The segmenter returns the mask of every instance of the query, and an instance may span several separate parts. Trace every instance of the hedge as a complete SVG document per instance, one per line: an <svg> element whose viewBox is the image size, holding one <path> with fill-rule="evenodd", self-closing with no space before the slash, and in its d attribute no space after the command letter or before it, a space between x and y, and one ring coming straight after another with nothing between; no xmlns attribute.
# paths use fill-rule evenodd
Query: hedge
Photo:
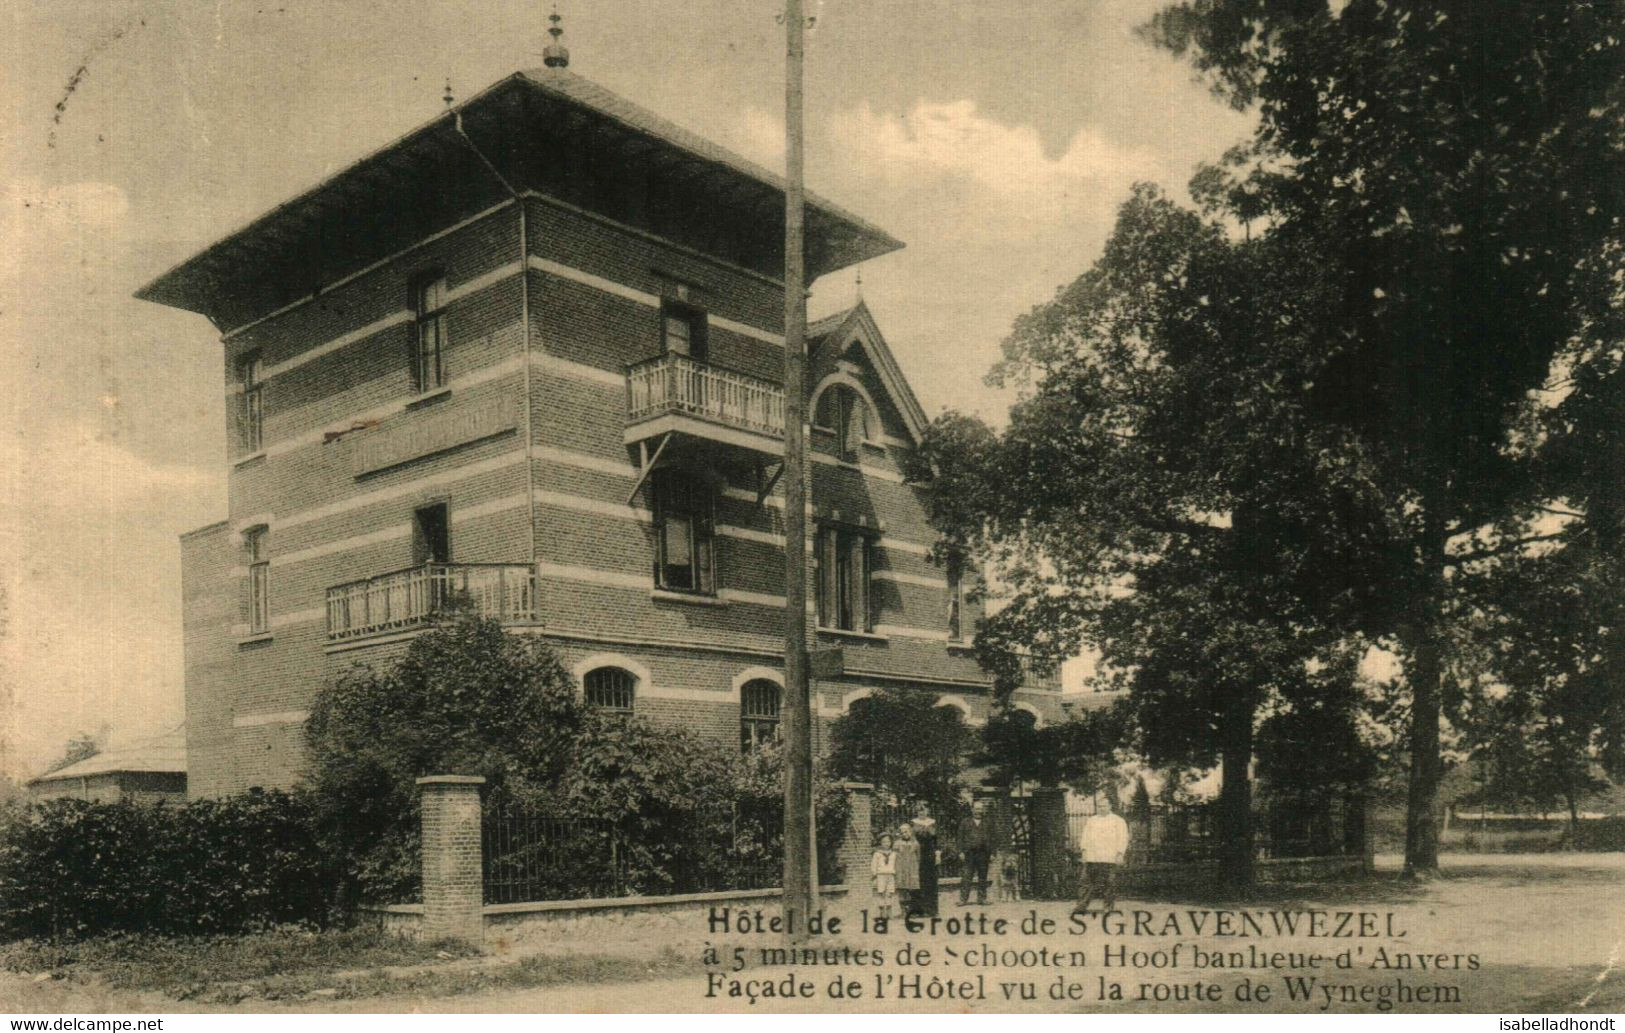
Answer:
<svg viewBox="0 0 1625 1033"><path fill-rule="evenodd" d="M0 810L0 940L29 937L74 938L109 932L173 934L234 933L289 923L322 924L327 918L332 874L317 847L311 805L303 794L255 792L224 800L192 802L181 806L58 800Z"/></svg>

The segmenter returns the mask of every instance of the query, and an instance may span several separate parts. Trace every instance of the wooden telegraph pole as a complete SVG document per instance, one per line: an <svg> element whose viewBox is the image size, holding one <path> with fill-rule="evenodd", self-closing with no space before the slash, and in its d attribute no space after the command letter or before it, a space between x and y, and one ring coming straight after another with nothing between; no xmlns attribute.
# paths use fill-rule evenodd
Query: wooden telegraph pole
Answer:
<svg viewBox="0 0 1625 1033"><path fill-rule="evenodd" d="M786 751L784 826L783 912L792 938L803 939L813 905L811 828L812 780L810 683L807 644L807 583L805 443L806 313L804 253L803 112L804 18L802 0L786 0L784 16L786 37L785 311L784 455L785 511L785 687L783 710Z"/></svg>

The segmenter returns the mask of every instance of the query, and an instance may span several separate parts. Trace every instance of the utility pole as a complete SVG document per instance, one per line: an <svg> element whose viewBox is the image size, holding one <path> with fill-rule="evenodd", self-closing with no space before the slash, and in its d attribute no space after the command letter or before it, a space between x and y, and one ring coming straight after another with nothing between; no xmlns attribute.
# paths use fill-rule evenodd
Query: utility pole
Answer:
<svg viewBox="0 0 1625 1033"><path fill-rule="evenodd" d="M785 668L784 729L786 740L784 827L783 913L792 939L804 939L813 904L811 700L807 644L806 458L805 454L806 330L804 247L803 89L804 21L802 0L786 0L784 18L786 31L785 318L784 436L785 530Z"/></svg>

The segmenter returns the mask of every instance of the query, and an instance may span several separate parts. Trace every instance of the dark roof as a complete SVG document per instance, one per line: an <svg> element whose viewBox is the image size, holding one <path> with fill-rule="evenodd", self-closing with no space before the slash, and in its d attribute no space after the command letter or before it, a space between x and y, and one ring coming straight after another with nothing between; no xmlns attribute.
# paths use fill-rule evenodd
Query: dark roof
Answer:
<svg viewBox="0 0 1625 1033"><path fill-rule="evenodd" d="M275 307L264 296L242 302L271 277L289 277L302 293L403 248L436 230L510 199L516 191L550 192L537 174L558 139L592 141L593 146L625 148L623 162L644 161L683 171L764 217L776 205L782 243L783 178L565 69L537 69L514 73L262 215L141 287L135 297L206 314L227 325ZM810 191L807 195L808 278L898 249L902 243L873 224ZM353 268L313 269L343 261Z"/></svg>
<svg viewBox="0 0 1625 1033"><path fill-rule="evenodd" d="M526 70L520 73L546 92L572 101L590 110L612 117L633 129L661 139L681 149L771 186L782 193L785 184L781 176L640 106L565 68L544 68ZM826 213L875 238L877 244L890 244L881 253L903 247L902 243L879 227L807 189L805 193L807 206Z"/></svg>

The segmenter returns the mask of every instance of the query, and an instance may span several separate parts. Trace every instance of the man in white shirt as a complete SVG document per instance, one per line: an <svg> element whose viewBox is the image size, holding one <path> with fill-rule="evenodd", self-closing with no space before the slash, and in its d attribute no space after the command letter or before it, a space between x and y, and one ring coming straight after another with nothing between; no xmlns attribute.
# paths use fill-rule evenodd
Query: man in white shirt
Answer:
<svg viewBox="0 0 1625 1033"><path fill-rule="evenodd" d="M1073 914L1086 913L1096 896L1102 898L1104 911L1115 910L1117 874L1129 844L1129 830L1123 818L1114 813L1110 800L1102 795L1096 813L1086 820L1079 839L1079 846L1084 862L1085 889L1083 899L1073 910Z"/></svg>

